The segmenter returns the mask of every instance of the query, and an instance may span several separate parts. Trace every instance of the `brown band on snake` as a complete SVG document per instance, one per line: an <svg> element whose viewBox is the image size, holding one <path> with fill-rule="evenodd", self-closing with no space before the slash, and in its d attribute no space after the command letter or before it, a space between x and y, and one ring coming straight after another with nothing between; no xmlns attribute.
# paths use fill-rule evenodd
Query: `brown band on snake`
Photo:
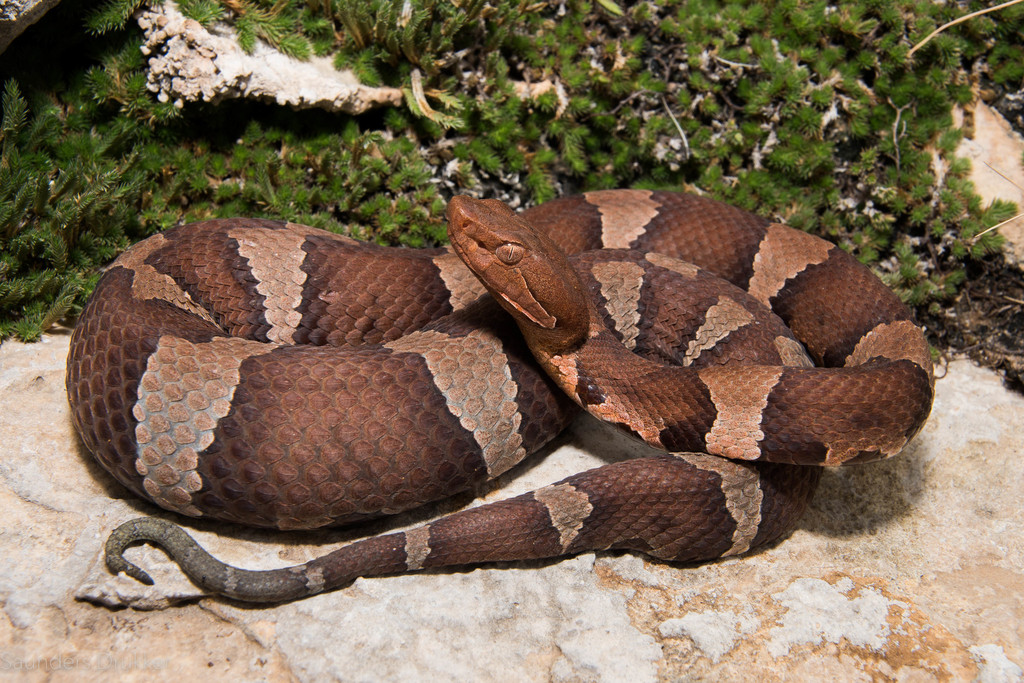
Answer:
<svg viewBox="0 0 1024 683"><path fill-rule="evenodd" d="M931 362L930 350L917 325L908 320L898 320L890 323L881 323L863 336L846 360L845 366L854 366L863 364L876 357L892 360L909 360L930 374Z"/></svg>
<svg viewBox="0 0 1024 683"><path fill-rule="evenodd" d="M864 365L842 369L826 374L817 369L787 369L782 380L772 389L760 423L766 438L760 444L764 456L783 463L789 459L800 463L833 465L885 458L896 454L917 431L926 416L927 397L931 397L931 387L926 373L910 361L896 361L883 364L873 361ZM816 424L813 433L799 428L796 423L809 418ZM857 423L858 429L852 432L847 427ZM880 375L887 377L888 382L880 382ZM886 408L872 410L872 404Z"/></svg>
<svg viewBox="0 0 1024 683"><path fill-rule="evenodd" d="M331 280L337 271L329 266L337 263L336 252L345 250L328 236L307 232L302 248L304 255L302 270L305 276L301 302L297 310L301 317L293 338L297 344L326 345L360 344L363 336L349 320L327 315L328 302L321 298L321 294L333 292Z"/></svg>
<svg viewBox="0 0 1024 683"><path fill-rule="evenodd" d="M725 496L725 505L736 525L732 535L732 545L722 556L741 555L750 549L761 525L761 510L765 494L760 487L760 477L758 471L752 466L699 454L685 453L677 456L700 469L714 472L721 477L720 489Z"/></svg>
<svg viewBox="0 0 1024 683"><path fill-rule="evenodd" d="M696 332L685 353L685 359L690 362L699 357L702 352L713 348L726 338L731 333L753 322L754 318L743 306L730 298L722 296L717 303L707 310L704 323Z"/></svg>
<svg viewBox="0 0 1024 683"><path fill-rule="evenodd" d="M452 311L451 295L433 262L440 250L413 250L393 249L347 240L339 240L329 234L307 228L303 249L307 254L304 267L307 277L300 311L302 318L296 337L314 345L353 346L391 341Z"/></svg>
<svg viewBox="0 0 1024 683"><path fill-rule="evenodd" d="M761 420L769 396L783 374L782 368L762 367L739 368L731 366L706 368L698 375L708 388L717 412L715 420L706 437L707 453L742 460L758 460L762 454L759 444L764 437Z"/></svg>
<svg viewBox="0 0 1024 683"><path fill-rule="evenodd" d="M236 338L218 338L199 345L166 334L160 338L156 350L148 358L145 372L138 385L138 400L132 408L132 414L138 422L135 429L138 454L135 467L143 479L143 486L155 502L169 509L192 516L199 516L203 513L193 504L192 496L202 488L202 480L197 471L199 454L213 443L218 422L230 412L232 399L239 382L239 366L247 357L271 351L268 345Z"/></svg>
<svg viewBox="0 0 1024 683"><path fill-rule="evenodd" d="M753 273L753 262L770 221L737 208L694 195L672 192L655 192L653 198L661 204L659 215L653 219L635 245L637 249L656 254L666 254L693 264L745 289Z"/></svg>
<svg viewBox="0 0 1024 683"><path fill-rule="evenodd" d="M345 354L330 360L331 349L283 347L270 354L248 358L240 368L244 381L236 392L232 413L222 420L218 438L207 451L199 469L210 487L197 498L211 514L249 524L285 528L307 528L348 522L407 509L466 489L487 476L477 440L448 409L445 397L437 392L425 359L416 354L384 352Z"/></svg>
<svg viewBox="0 0 1024 683"><path fill-rule="evenodd" d="M198 316L212 323L215 322L208 312L201 306L169 276L158 272L151 266L146 264L146 260L153 252L166 247L167 241L163 235L158 234L142 243L136 248L124 253L113 262L112 267L122 267L135 273L132 283L132 297L141 300L160 300L168 302L187 312Z"/></svg>
<svg viewBox="0 0 1024 683"><path fill-rule="evenodd" d="M456 340L436 331L420 331L384 345L393 351L417 353L423 357L431 374L434 384L446 400L448 409L478 443L489 479L503 473L527 456L519 431L523 415L518 411L516 399L518 387L514 381L500 339L480 331L474 331Z"/></svg>
<svg viewBox="0 0 1024 683"><path fill-rule="evenodd" d="M784 226L775 224L768 227L764 238L753 261L753 275L749 283L748 290L753 297L765 305L769 305L772 298L785 286L786 282L805 270L808 266L821 263L828 259L832 246L820 239Z"/></svg>
<svg viewBox="0 0 1024 683"><path fill-rule="evenodd" d="M420 570L424 565L424 562L431 552L430 545L430 525L408 530L405 535L406 569L410 571Z"/></svg>

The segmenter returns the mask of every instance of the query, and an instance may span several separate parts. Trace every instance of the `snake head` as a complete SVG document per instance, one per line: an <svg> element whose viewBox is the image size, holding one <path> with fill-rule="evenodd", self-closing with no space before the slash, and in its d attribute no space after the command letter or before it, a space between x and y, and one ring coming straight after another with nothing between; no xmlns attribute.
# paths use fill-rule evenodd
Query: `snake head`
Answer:
<svg viewBox="0 0 1024 683"><path fill-rule="evenodd" d="M464 196L455 196L448 205L449 237L455 251L488 290L517 321L525 333L529 326L551 331L558 329L563 335L578 336L581 326L584 339L589 318L588 306L580 280L565 255L551 239L537 232L508 206L495 199L479 200Z"/></svg>

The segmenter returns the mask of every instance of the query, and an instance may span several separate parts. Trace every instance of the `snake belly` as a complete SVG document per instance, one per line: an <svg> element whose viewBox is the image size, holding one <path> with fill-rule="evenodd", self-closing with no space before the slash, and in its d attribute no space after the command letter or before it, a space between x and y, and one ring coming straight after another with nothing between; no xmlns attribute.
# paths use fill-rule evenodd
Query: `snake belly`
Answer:
<svg viewBox="0 0 1024 683"><path fill-rule="evenodd" d="M536 363L517 331L451 249L421 250L376 247L303 226L255 219L227 219L178 227L133 246L105 272L74 330L66 382L75 425L88 449L117 480L139 495L177 513L277 529L314 528L399 512L467 489L507 470L556 436L576 410ZM794 392L814 392L814 387L753 382L707 387L704 422L687 427L706 453L678 453L603 466L513 499L456 513L414 530L362 540L297 568L251 573L218 563L158 520L136 520L111 542L115 550L137 540L155 540L170 550L188 574L215 592L249 601L290 599L334 588L355 578L445 565L554 556L595 549L628 548L671 560L700 560L740 553L778 538L794 526L816 486L821 468L726 460L725 441L801 443L802 463L835 464L892 456L918 431L930 408L933 382L927 344L904 306L877 278L834 245L715 201L679 193L618 189L556 200L522 212L528 222L577 257L577 270L618 343L652 361L705 368L789 367L868 367L867 376L844 388L900 418L881 424L872 413L832 417L836 405L824 405L801 426L785 413ZM815 440L816 424L845 421L850 441L826 446ZM724 290L710 274L733 283ZM770 307L792 333L766 313Z"/></svg>

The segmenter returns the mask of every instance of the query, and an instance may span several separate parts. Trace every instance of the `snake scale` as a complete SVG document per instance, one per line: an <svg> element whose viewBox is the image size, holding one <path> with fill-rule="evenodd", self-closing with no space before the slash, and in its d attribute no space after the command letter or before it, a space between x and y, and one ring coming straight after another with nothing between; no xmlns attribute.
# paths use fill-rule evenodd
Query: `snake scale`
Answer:
<svg viewBox="0 0 1024 683"><path fill-rule="evenodd" d="M66 384L75 424L86 446L114 477L132 491L177 514L293 530L344 524L405 510L465 490L506 471L553 438L581 408L664 451L663 455L605 465L515 498L457 512L411 530L363 539L303 565L264 572L238 569L216 561L175 525L152 517L126 522L107 541L107 566L150 583L144 571L122 559L125 546L145 539L164 546L192 579L212 592L247 601L282 601L330 590L362 577L452 565L561 556L590 550L631 549L671 561L699 561L740 553L775 540L793 528L816 487L821 467L891 457L919 430L931 409L933 378L928 346L906 307L868 270L831 243L707 198L675 192L611 190L558 199L517 214L498 201L454 197L448 209L450 248L385 248L291 223L237 218L181 226L153 236L123 253L101 278L73 333Z"/></svg>

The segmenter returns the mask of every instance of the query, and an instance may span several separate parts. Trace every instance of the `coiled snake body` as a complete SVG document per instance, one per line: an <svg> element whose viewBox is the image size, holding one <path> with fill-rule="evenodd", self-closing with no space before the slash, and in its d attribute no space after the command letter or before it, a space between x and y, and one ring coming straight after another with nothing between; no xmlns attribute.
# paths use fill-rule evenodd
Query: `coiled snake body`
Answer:
<svg viewBox="0 0 1024 683"><path fill-rule="evenodd" d="M216 561L173 524L153 519L132 520L115 531L107 545L107 566L149 580L121 556L128 543L151 539L167 548L191 578L212 591L243 600L283 601L332 589L356 578L447 565L546 557L610 548L636 549L666 560L695 561L736 554L771 541L792 529L817 483L820 467L894 456L919 429L930 410L933 383L928 346L903 304L865 268L830 243L708 199L677 193L619 189L548 202L518 216L499 202L456 197L449 206L450 249L416 250L376 247L303 226L254 219L229 219L189 225L156 235L130 249L103 275L73 334L66 383L76 427L100 463L135 493L182 514L276 528L315 528L401 511L471 487L508 469L551 439L574 415L572 402L667 453L597 468L516 498L459 512L413 530L361 540L304 565L262 573L236 569Z"/></svg>

